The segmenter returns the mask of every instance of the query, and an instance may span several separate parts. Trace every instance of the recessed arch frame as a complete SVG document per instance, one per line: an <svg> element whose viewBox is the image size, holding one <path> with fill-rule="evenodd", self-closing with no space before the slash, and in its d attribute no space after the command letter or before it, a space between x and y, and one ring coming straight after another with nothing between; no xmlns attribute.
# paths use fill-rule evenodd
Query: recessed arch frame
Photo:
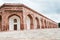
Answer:
<svg viewBox="0 0 60 40"><path fill-rule="evenodd" d="M20 24L20 30L21 28L21 17L20 16L16 14L11 14L13 15L9 15L8 17L8 21L9 23L9 19L14 16L17 16L15 17L19 18L19 24L20 22L19 26ZM9 27L8 28L9 30Z"/></svg>
<svg viewBox="0 0 60 40"><path fill-rule="evenodd" d="M28 31L29 29L33 29L34 28L33 23L33 18L31 14L29 14L28 13L26 22Z"/></svg>

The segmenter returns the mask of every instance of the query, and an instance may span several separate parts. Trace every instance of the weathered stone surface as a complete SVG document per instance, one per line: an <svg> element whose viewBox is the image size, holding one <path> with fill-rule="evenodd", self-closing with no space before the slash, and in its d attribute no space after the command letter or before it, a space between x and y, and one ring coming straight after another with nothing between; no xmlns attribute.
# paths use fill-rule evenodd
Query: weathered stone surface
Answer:
<svg viewBox="0 0 60 40"><path fill-rule="evenodd" d="M33 30L29 30L17 31L10 31L0 32L0 40L60 40L60 28L54 28L50 29L41 29Z"/></svg>
<svg viewBox="0 0 60 40"><path fill-rule="evenodd" d="M25 29L58 28L58 24L54 21L44 16L43 15L35 11L32 9L23 4L10 4L11 3L4 4L0 7L0 31L7 31L10 30L10 28L14 30L14 28L17 29L18 27L20 27L20 30L25 30ZM17 24L20 24L16 26L16 28L15 27L14 25L16 24L14 23L14 17L16 20L18 20L17 18L15 18L15 17L19 17L20 20L19 20L20 21L19 23L17 22ZM10 20L10 18L12 19ZM12 16L15 16L15 17ZM12 18L11 17L12 17ZM12 27L13 27L13 28Z"/></svg>

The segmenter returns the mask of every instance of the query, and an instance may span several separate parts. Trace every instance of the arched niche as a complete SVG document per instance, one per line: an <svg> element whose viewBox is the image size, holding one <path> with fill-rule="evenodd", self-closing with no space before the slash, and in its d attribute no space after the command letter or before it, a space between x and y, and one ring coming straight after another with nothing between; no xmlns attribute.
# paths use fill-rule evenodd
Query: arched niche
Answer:
<svg viewBox="0 0 60 40"><path fill-rule="evenodd" d="M40 27L39 20L36 16L35 21L35 28L39 29Z"/></svg>
<svg viewBox="0 0 60 40"><path fill-rule="evenodd" d="M41 19L41 27L44 28L44 21L45 20Z"/></svg>
<svg viewBox="0 0 60 40"><path fill-rule="evenodd" d="M27 15L26 20L27 28L28 30L33 28L33 19L31 15L29 15L31 14Z"/></svg>
<svg viewBox="0 0 60 40"><path fill-rule="evenodd" d="M9 30L12 30L10 31L15 30L20 30L20 25L21 21L19 16L15 15L13 15L9 17Z"/></svg>
<svg viewBox="0 0 60 40"><path fill-rule="evenodd" d="M46 24L46 20L44 20L44 23L45 27L43 28L47 28Z"/></svg>

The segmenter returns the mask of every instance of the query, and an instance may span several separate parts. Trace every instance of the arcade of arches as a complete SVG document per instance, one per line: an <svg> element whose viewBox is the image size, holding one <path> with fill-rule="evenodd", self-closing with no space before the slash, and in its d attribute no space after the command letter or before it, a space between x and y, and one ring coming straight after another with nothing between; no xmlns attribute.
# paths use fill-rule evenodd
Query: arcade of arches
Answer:
<svg viewBox="0 0 60 40"><path fill-rule="evenodd" d="M13 30L30 30L30 29L58 28L58 26L57 23L47 18L46 17L40 14L38 14L38 13L24 5L21 6L21 4L20 5L13 5L13 4L4 4L1 6L1 9L0 9L0 31L7 31L10 30L10 31L13 31ZM3 7L4 11L1 10ZM2 6L4 6L2 7ZM24 7L22 8L22 7ZM23 10L22 10L23 9Z"/></svg>

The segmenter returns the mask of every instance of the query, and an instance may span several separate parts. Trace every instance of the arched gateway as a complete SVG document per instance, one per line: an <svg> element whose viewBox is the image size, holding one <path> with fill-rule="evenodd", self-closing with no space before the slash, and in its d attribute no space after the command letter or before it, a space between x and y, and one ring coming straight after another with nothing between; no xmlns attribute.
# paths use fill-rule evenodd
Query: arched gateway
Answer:
<svg viewBox="0 0 60 40"><path fill-rule="evenodd" d="M20 30L20 18L17 16L11 16L9 19L9 30Z"/></svg>

